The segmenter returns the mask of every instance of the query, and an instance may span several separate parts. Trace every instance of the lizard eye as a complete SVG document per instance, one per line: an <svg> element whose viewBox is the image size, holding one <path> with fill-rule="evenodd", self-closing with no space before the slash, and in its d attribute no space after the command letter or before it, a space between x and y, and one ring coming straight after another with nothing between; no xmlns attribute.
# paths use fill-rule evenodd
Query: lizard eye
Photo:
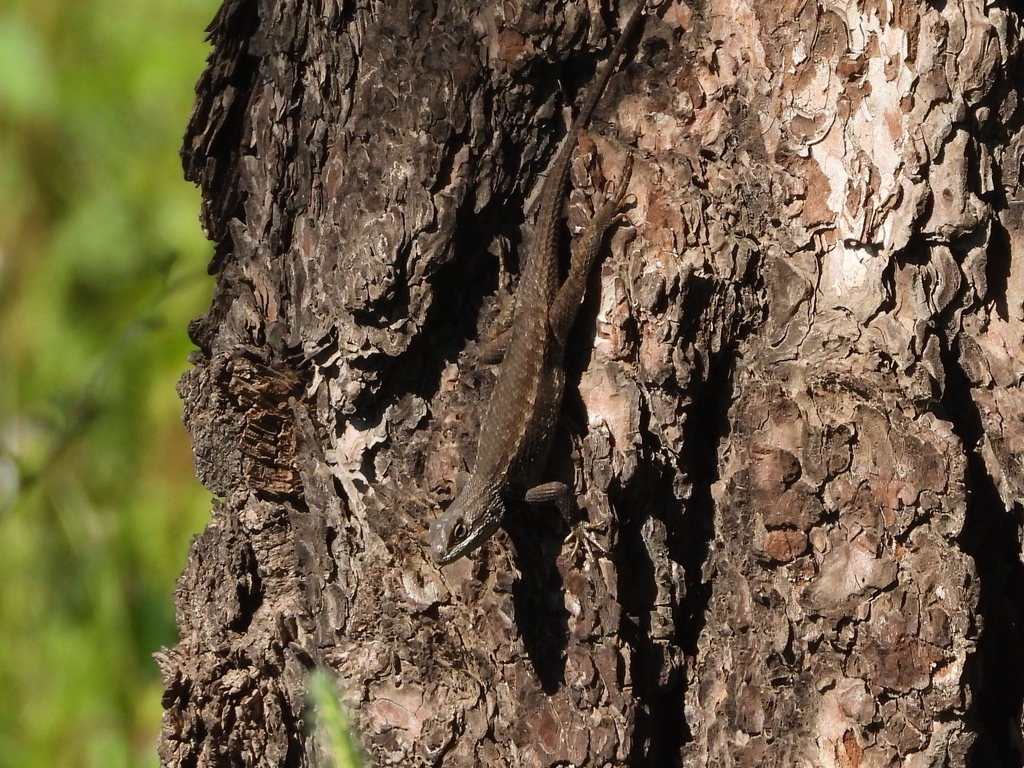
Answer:
<svg viewBox="0 0 1024 768"><path fill-rule="evenodd" d="M466 525L462 522L457 522L452 529L452 535L454 539L460 541L465 538L468 532Z"/></svg>

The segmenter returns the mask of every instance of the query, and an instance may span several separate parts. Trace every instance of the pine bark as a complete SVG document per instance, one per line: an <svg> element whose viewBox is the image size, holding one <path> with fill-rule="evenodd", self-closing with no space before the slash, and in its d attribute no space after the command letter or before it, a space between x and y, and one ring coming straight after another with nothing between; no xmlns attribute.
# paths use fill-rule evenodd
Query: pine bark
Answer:
<svg viewBox="0 0 1024 768"><path fill-rule="evenodd" d="M633 4L595 1L226 0L209 30L213 47L181 152L187 177L200 185L216 283L210 310L189 328L197 350L180 385L199 478L216 497L208 527L195 539L176 594L180 643L157 654L165 682L162 766L302 766L322 764L305 693L310 671L335 675L369 764L417 766L1012 766L1024 761L1021 521L1024 497L1024 56L1021 10L1008 1L773 3L727 0L692 7L670 0L653 6L576 153L566 241L632 150L634 203L596 270L566 358L568 392L549 475L571 482L600 550L572 550L557 512L521 510L476 554L440 569L430 561L425 532L471 464L495 369L484 362L488 340L512 308L518 265L532 234L531 200L578 104Z"/></svg>

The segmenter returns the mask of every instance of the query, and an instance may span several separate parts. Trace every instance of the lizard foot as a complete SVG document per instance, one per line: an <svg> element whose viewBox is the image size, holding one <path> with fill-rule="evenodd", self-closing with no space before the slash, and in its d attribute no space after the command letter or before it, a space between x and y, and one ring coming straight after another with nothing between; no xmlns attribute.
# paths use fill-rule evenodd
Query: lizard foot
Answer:
<svg viewBox="0 0 1024 768"><path fill-rule="evenodd" d="M560 482L549 482L532 488L525 494L525 501L532 505L553 505L557 507L570 530L564 541L569 545L571 558L575 562L582 551L588 560L596 560L598 556L608 556L609 552L600 542L595 534L605 532L604 526L594 524L582 516L567 486Z"/></svg>
<svg viewBox="0 0 1024 768"><path fill-rule="evenodd" d="M579 519L572 525L569 533L563 542L568 545L570 558L574 562L578 562L582 553L584 561L595 561L600 557L609 557L609 552L599 540L597 534L605 532L604 526L594 524L584 519Z"/></svg>

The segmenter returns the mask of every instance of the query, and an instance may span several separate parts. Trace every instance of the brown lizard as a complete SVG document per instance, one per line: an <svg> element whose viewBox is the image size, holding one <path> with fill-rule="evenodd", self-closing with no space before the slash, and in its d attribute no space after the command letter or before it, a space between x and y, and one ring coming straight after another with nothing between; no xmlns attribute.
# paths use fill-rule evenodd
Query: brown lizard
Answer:
<svg viewBox="0 0 1024 768"><path fill-rule="evenodd" d="M440 564L448 564L477 548L495 532L506 515L507 503L521 501L531 504L555 504L567 517L571 509L570 490L561 482L540 483L556 429L564 388L563 360L566 342L583 297L589 273L608 230L622 218L622 205L632 169L632 155L628 155L620 178L573 247L568 277L559 285L559 244L562 211L572 153L628 41L641 17L647 0L639 0L597 81L593 84L542 187L536 233L519 282L509 343L481 430L474 468L469 479L450 506L430 527L430 544L434 559Z"/></svg>

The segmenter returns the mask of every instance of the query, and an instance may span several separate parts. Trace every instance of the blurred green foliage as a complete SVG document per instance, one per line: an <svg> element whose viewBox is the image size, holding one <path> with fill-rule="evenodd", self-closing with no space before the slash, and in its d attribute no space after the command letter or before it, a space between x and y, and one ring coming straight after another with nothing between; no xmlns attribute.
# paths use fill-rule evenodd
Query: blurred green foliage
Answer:
<svg viewBox="0 0 1024 768"><path fill-rule="evenodd" d="M319 761L313 763L319 768L356 768L365 763L356 747L352 736L350 723L341 706L341 692L333 676L326 672L317 670L310 675L307 688L307 701L310 706L311 713L309 717L312 735L317 744Z"/></svg>
<svg viewBox="0 0 1024 768"><path fill-rule="evenodd" d="M210 497L195 480L175 382L187 365L186 323L206 310L213 281L204 272L211 250L198 227L199 193L182 178L177 154L206 54L204 31L217 8L214 0L0 0L0 767L155 766L161 686L151 652L176 642L172 603L175 578L184 566L189 538L206 522Z"/></svg>

